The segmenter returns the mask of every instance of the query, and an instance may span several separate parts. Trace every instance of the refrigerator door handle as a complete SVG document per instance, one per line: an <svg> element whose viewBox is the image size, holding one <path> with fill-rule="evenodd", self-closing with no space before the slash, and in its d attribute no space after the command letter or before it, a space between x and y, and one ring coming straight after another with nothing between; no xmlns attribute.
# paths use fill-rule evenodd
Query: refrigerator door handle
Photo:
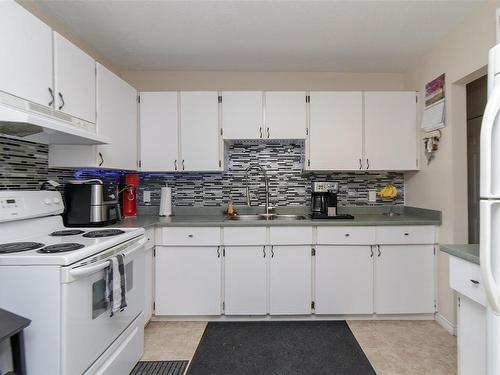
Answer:
<svg viewBox="0 0 500 375"><path fill-rule="evenodd" d="M499 205L500 201L488 201L484 200L480 202L481 206L481 217L480 217L482 229L480 239L480 268L487 299L494 314L500 315L500 291L493 275L491 263L492 241L492 210L495 205Z"/></svg>
<svg viewBox="0 0 500 375"><path fill-rule="evenodd" d="M493 191L493 177L494 173L493 168L493 133L499 112L500 112L500 85L496 85L488 98L488 100L483 117L481 128L480 145L481 149L480 158L480 164L481 168L480 175L480 197L492 197L496 192Z"/></svg>

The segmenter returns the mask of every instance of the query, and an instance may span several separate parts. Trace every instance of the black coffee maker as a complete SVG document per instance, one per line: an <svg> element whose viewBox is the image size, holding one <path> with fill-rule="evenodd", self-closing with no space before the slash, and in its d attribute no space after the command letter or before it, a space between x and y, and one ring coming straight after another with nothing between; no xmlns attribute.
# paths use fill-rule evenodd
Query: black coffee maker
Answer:
<svg viewBox="0 0 500 375"><path fill-rule="evenodd" d="M353 216L347 214L339 215L337 211L338 199L338 183L336 182L317 181L312 183L312 200L311 204L312 208L311 219L353 219Z"/></svg>

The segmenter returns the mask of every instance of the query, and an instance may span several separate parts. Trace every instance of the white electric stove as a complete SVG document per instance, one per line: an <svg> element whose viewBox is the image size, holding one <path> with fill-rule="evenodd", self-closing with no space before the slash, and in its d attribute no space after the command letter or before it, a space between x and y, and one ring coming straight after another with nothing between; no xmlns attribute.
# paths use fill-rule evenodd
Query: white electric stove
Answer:
<svg viewBox="0 0 500 375"><path fill-rule="evenodd" d="M65 228L60 215L64 209L60 193L51 191L0 191L0 286L0 307L31 319L33 323L25 330L26 364L28 374L72 374L93 373L120 374L128 373L140 358L143 350L144 264L144 228ZM111 258L119 254L125 255L125 267L127 308L111 316L106 294L106 276Z"/></svg>

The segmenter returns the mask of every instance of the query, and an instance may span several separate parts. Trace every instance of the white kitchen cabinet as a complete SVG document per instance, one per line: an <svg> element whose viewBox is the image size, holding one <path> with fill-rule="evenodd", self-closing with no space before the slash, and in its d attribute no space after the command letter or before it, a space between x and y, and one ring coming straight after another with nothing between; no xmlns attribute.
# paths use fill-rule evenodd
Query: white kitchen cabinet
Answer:
<svg viewBox="0 0 500 375"><path fill-rule="evenodd" d="M96 63L94 59L56 32L53 32L54 42L54 57L55 109L75 117L94 123L96 122Z"/></svg>
<svg viewBox="0 0 500 375"><path fill-rule="evenodd" d="M128 170L136 170L138 156L137 149L137 92L133 87L100 64L97 64L97 120L98 134L111 139L111 144L95 146L85 146L49 145L49 166L54 167L78 167L101 168Z"/></svg>
<svg viewBox="0 0 500 375"><path fill-rule="evenodd" d="M144 313L143 311L145 325L149 322L153 314L154 292L154 247L150 247L145 249L145 276Z"/></svg>
<svg viewBox="0 0 500 375"><path fill-rule="evenodd" d="M221 315L221 250L219 246L196 246L176 247L156 246L155 272L155 315Z"/></svg>
<svg viewBox="0 0 500 375"><path fill-rule="evenodd" d="M416 92L364 92L364 98L365 158L364 156L365 170L414 170L418 168L417 161L416 99Z"/></svg>
<svg viewBox="0 0 500 375"><path fill-rule="evenodd" d="M265 132L263 114L263 93L259 91L251 91L243 92L232 91L222 93L222 117L223 139L234 140L257 139L262 139Z"/></svg>
<svg viewBox="0 0 500 375"><path fill-rule="evenodd" d="M265 315L267 312L267 261L266 257L270 256L270 250L265 246L226 246L225 251L225 315Z"/></svg>
<svg viewBox="0 0 500 375"><path fill-rule="evenodd" d="M222 170L222 158L220 152L221 147L220 142L218 93L215 91L209 91L205 92L180 92L180 120L181 128L180 132L181 142L181 163L179 167L181 171L218 171Z"/></svg>
<svg viewBox="0 0 500 375"><path fill-rule="evenodd" d="M266 126L264 138L273 139L306 139L306 125L307 121L306 112L306 93L303 91L290 91L288 92L270 91L265 93L265 126Z"/></svg>
<svg viewBox="0 0 500 375"><path fill-rule="evenodd" d="M312 277L311 266L311 246L285 246L271 246L270 251L270 262L269 295L270 304L269 311L271 315L294 315L301 314L303 315L311 313L311 281Z"/></svg>
<svg viewBox="0 0 500 375"><path fill-rule="evenodd" d="M142 92L140 95L140 150L141 170L146 171L178 171L179 167L179 137L178 92Z"/></svg>
<svg viewBox="0 0 500 375"><path fill-rule="evenodd" d="M458 375L466 375L473 374L475 375L486 374L486 308L482 305L462 295L459 295L457 322L458 370Z"/></svg>
<svg viewBox="0 0 500 375"><path fill-rule="evenodd" d="M373 246L328 246L318 245L316 249L315 270L315 314L373 314Z"/></svg>
<svg viewBox="0 0 500 375"><path fill-rule="evenodd" d="M52 31L48 26L14 1L0 1L0 90L35 103L48 107L53 106L53 97L50 93L53 89L53 64Z"/></svg>
<svg viewBox="0 0 500 375"><path fill-rule="evenodd" d="M358 170L363 168L363 92L310 92L310 120L308 136L308 156L305 168L309 170Z"/></svg>
<svg viewBox="0 0 500 375"><path fill-rule="evenodd" d="M434 245L383 245L376 247L375 276L375 313L380 314L421 313L435 313L434 260Z"/></svg>

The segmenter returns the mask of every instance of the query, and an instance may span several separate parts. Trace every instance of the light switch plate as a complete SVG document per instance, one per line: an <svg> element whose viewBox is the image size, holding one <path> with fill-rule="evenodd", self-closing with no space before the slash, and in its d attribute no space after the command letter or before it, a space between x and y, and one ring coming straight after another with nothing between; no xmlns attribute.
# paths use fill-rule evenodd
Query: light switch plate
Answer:
<svg viewBox="0 0 500 375"><path fill-rule="evenodd" d="M144 204L148 204L151 203L151 192L149 191L144 191L143 194L143 202Z"/></svg>
<svg viewBox="0 0 500 375"><path fill-rule="evenodd" d="M377 198L376 197L376 191L374 190L370 190L369 193L369 202L376 202Z"/></svg>

